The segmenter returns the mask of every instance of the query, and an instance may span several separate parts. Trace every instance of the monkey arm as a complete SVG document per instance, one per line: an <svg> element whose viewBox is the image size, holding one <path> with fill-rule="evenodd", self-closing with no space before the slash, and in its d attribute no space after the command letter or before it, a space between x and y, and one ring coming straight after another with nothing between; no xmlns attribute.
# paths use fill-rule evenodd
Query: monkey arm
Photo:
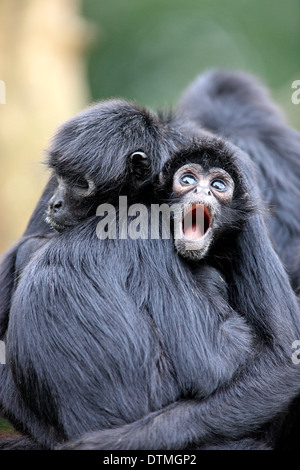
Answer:
<svg viewBox="0 0 300 470"><path fill-rule="evenodd" d="M250 364L237 381L221 389L202 402L195 400L184 400L171 404L163 410L152 413L138 421L121 427L92 433L72 443L67 444L62 448L69 449L185 449L197 444L199 445L212 439L216 442L218 438L229 439L239 438L248 433L257 429L265 422L273 418L287 406L292 398L299 392L299 366L294 366L283 362L279 364L270 358L266 364L267 349L254 363Z"/></svg>

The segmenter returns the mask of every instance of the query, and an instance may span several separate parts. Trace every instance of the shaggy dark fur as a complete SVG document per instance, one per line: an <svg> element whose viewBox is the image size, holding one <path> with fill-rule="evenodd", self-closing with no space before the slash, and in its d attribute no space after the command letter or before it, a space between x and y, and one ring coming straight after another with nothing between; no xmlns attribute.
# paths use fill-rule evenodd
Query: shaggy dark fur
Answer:
<svg viewBox="0 0 300 470"><path fill-rule="evenodd" d="M171 240L99 241L95 235L97 219L92 216L60 234L48 239L28 265L25 255L20 265L15 265L18 245L5 260L9 279L0 285L6 301L0 312L1 337L6 339L9 363L1 372L0 403L7 417L22 431L37 439L41 446L52 448L63 441L78 438L85 432L95 431L67 448L178 449L204 445L259 448L257 440L240 440L281 414L299 392L299 368L291 363L291 343L300 336L299 309L283 268L270 243L263 218L256 210L232 240L224 245L217 269L225 273L228 286L229 303L209 274L200 276L178 257ZM188 124L180 115L164 119L123 101L114 101L93 107L70 121L58 132L50 151L50 165L58 175L68 179L87 176L95 182L98 192L94 202L115 202L119 194L127 194L132 202L140 201L148 204L154 200L151 194L154 178L170 155L188 143L197 126ZM249 194L255 206L259 197L251 165L245 155L216 139L209 144L213 166L220 154L238 172L240 187ZM48 185L25 234L30 237L50 233L42 218L56 185L55 177ZM151 169L142 187L135 187L127 157L138 149L150 155ZM9 310L11 315L7 338L6 331ZM241 322L240 328L234 328L234 318ZM250 346L252 335L255 341L254 347ZM199 151L200 164L204 151ZM247 321L247 328L239 314ZM12 306L11 298L16 288Z"/></svg>
<svg viewBox="0 0 300 470"><path fill-rule="evenodd" d="M128 191L135 195L139 193L139 184L133 177L133 167L129 156L136 151L144 151L149 157L151 167L144 177L144 182L149 184L160 169L163 163L179 146L188 142L187 133L179 133L180 125L175 129L168 124L167 119L123 100L111 100L91 107L69 121L60 128L52 143L48 153L48 163L54 172L32 216L24 235L19 242L4 255L0 269L0 294L1 298L0 311L0 338L6 340L7 328L12 298L25 267L32 257L38 257L40 248L57 235L45 221L49 201L57 187L57 176L65 178L70 185L75 184L80 177L87 177L94 180L97 191L92 200L85 201L88 214L93 212L96 206L103 201L115 202L123 191ZM0 401L2 411L15 425L17 429L23 432L39 436L39 442L53 442L49 428L44 430L44 426L32 411L27 401L31 401L28 395L24 401L14 387L8 366L1 366L1 379L0 396L9 396Z"/></svg>
<svg viewBox="0 0 300 470"><path fill-rule="evenodd" d="M200 129L204 128L233 143L242 149L250 156L257 166L258 172L258 183L263 200L269 208L267 223L275 248L288 272L293 286L297 292L300 288L300 134L287 125L281 112L270 99L269 93L256 78L241 72L218 70L212 70L199 76L183 93L176 111L178 119L190 121Z"/></svg>
<svg viewBox="0 0 300 470"><path fill-rule="evenodd" d="M199 76L183 93L176 112L178 120L187 120L200 129L204 128L237 145L249 155L257 166L258 180L261 196L269 210L265 213L267 225L275 248L287 271L294 289L299 295L300 289L300 133L288 126L282 113L274 104L267 89L253 76L241 72L218 70L212 70ZM289 416L277 444L279 449L298 449L299 438L300 406L300 398L298 398L291 409Z"/></svg>
<svg viewBox="0 0 300 470"><path fill-rule="evenodd" d="M255 211L244 223L243 229L238 231L211 255L215 267L223 273L229 286L229 304L208 274L194 276L190 266L175 253L173 240L98 240L96 233L97 218L92 216L50 240L24 270L13 299L7 336L7 355L9 364L2 376L1 400L7 413L25 424L27 431L42 445L50 448L69 439L80 439L64 448L118 449L180 449L213 445L225 446L224 441L235 440L228 448L239 448L237 440L259 430L261 426L281 413L299 391L299 368L291 363L291 344L297 332L299 309L283 268L272 248L260 212ZM171 198L168 188L173 169L185 161L203 161L212 166L219 164L234 178L237 189L236 195L251 194L251 207L255 207L257 201L252 166L245 156L219 140L205 141L177 154L165 169L165 186L158 191L158 197ZM149 205L152 201L161 202L150 192L152 184L139 191L139 201ZM241 448L263 448L258 441L241 439ZM87 438L79 436L94 430Z"/></svg>
<svg viewBox="0 0 300 470"><path fill-rule="evenodd" d="M91 179L96 184L97 191L92 200L88 198L85 202L85 216L95 212L96 205L105 201L115 202L122 191L130 189L133 193L136 187L132 177L129 159L132 152L143 150L149 157L151 167L143 179L145 183L150 182L159 171L166 160L181 145L187 143L190 132L189 127L183 124L176 123L176 128L169 124L168 117L159 116L134 104L121 100L103 101L90 107L61 126L56 135L48 152L48 164L55 172L50 179L30 220L23 236L8 252L3 255L0 267L0 340L4 336L8 320L11 298L22 269L40 245L47 241L54 232L46 221L46 213L49 201L57 187L57 176L66 178L70 186L75 184L78 179L83 177Z"/></svg>
<svg viewBox="0 0 300 470"><path fill-rule="evenodd" d="M165 263L165 279L169 268L183 287L187 281L191 291L183 292L172 277L167 290L163 292L163 279L155 280L155 276L151 275L153 264L143 280L143 297L149 281L152 288L157 281L155 289L149 297L147 309L161 334L177 379L181 384L180 393L175 402L136 421L125 425L92 433L63 447L69 449L180 449L195 447L202 448L254 449L264 448L263 443L256 440L237 439L253 432L253 436L260 436L260 430L272 446L274 442L273 425L264 429L263 424L276 421L299 391L300 370L291 362L291 341L299 332L299 308L282 266L269 241L263 218L255 208L258 195L254 183L252 168L245 155L218 140L213 140L179 153L164 168L166 184L161 190L165 197L173 197L168 190L173 171L184 163L195 162L213 166L220 166L234 176L237 187L236 197L246 193L251 195L250 202L253 213L247 219L242 228L214 248L203 265L197 264L197 274L204 272L204 278L200 276L198 285L192 285L196 277L189 278L188 265L181 260L181 270L177 268L179 260L167 243L154 263L160 267L155 272L164 272L160 265ZM253 328L255 344L251 347L242 368L236 362L236 371L232 378L227 377L210 396L200 391L204 384L211 384L214 374L221 372L220 351L214 338L217 328L213 331L209 323L217 313L219 304L222 310L226 308L224 297L216 290L207 269L208 264L213 266L224 275L228 285L229 306L239 312L247 319L249 327ZM205 356L202 348L207 339L202 335L205 331L210 335L209 342L217 347L209 357L209 363L213 365L208 377L200 370ZM231 345L224 356L230 354L231 360L242 350L243 334L239 332L239 345ZM190 292L200 294L196 302ZM154 305L157 294L161 300L159 305ZM230 335L234 334L233 324L230 328ZM174 299L177 299L177 306L172 307ZM144 270L143 258L139 256L141 262ZM198 313L192 314L196 306ZM138 270L138 280L142 276ZM154 252L149 258L155 258ZM177 288L173 292L174 282ZM138 298L136 291L132 294Z"/></svg>

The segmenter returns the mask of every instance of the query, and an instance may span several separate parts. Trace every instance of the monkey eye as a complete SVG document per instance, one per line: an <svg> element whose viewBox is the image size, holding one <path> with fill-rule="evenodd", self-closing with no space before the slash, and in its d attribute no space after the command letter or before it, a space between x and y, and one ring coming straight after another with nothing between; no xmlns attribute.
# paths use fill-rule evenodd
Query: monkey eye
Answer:
<svg viewBox="0 0 300 470"><path fill-rule="evenodd" d="M198 181L196 177L196 176L191 173L187 173L183 175L182 175L180 179L180 183L184 185L193 185L197 183Z"/></svg>
<svg viewBox="0 0 300 470"><path fill-rule="evenodd" d="M76 188L82 189L84 190L89 188L89 184L88 180L84 177L80 176L74 176L74 177L69 179L71 185L75 187Z"/></svg>
<svg viewBox="0 0 300 470"><path fill-rule="evenodd" d="M227 185L226 184L223 180L219 179L216 179L211 182L211 187L218 191L225 191L227 189Z"/></svg>
<svg viewBox="0 0 300 470"><path fill-rule="evenodd" d="M65 178L66 183L68 188L74 193L72 194L82 197L88 197L94 195L96 191L96 187L95 183L91 180L79 175L77 176L70 176L67 178Z"/></svg>

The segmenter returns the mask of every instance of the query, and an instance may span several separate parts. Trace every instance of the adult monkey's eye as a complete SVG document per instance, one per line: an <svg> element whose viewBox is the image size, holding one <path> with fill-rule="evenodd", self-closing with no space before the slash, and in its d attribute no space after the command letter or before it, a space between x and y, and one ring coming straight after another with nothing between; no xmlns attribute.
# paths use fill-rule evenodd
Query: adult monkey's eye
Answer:
<svg viewBox="0 0 300 470"><path fill-rule="evenodd" d="M197 180L196 176L191 173L187 173L183 175L182 175L180 179L180 183L184 185L193 185L197 183L198 182L198 178Z"/></svg>
<svg viewBox="0 0 300 470"><path fill-rule="evenodd" d="M77 187L77 188L84 189L88 189L89 187L89 181L84 177L77 177L73 179L73 185Z"/></svg>
<svg viewBox="0 0 300 470"><path fill-rule="evenodd" d="M68 178L68 186L73 192L73 194L79 196L84 197L88 197L94 195L96 192L96 187L95 183L91 180L80 175Z"/></svg>
<svg viewBox="0 0 300 470"><path fill-rule="evenodd" d="M214 179L211 183L211 187L216 190L219 191L225 191L227 189L227 185L226 184L223 180L219 179Z"/></svg>

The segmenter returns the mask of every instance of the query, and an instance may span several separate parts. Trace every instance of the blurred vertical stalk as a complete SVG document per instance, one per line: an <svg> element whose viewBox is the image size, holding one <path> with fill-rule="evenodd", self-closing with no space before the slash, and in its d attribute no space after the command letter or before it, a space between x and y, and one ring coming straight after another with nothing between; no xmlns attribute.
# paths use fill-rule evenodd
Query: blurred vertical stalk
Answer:
<svg viewBox="0 0 300 470"><path fill-rule="evenodd" d="M77 0L17 0L0 0L0 79L5 83L6 97L5 103L0 105L0 253L13 243L22 233L42 189L48 177L42 165L44 149L48 146L49 140L58 125L66 119L83 108L89 102L89 91L86 78L85 52L93 36L93 28L80 16L81 2Z"/></svg>

